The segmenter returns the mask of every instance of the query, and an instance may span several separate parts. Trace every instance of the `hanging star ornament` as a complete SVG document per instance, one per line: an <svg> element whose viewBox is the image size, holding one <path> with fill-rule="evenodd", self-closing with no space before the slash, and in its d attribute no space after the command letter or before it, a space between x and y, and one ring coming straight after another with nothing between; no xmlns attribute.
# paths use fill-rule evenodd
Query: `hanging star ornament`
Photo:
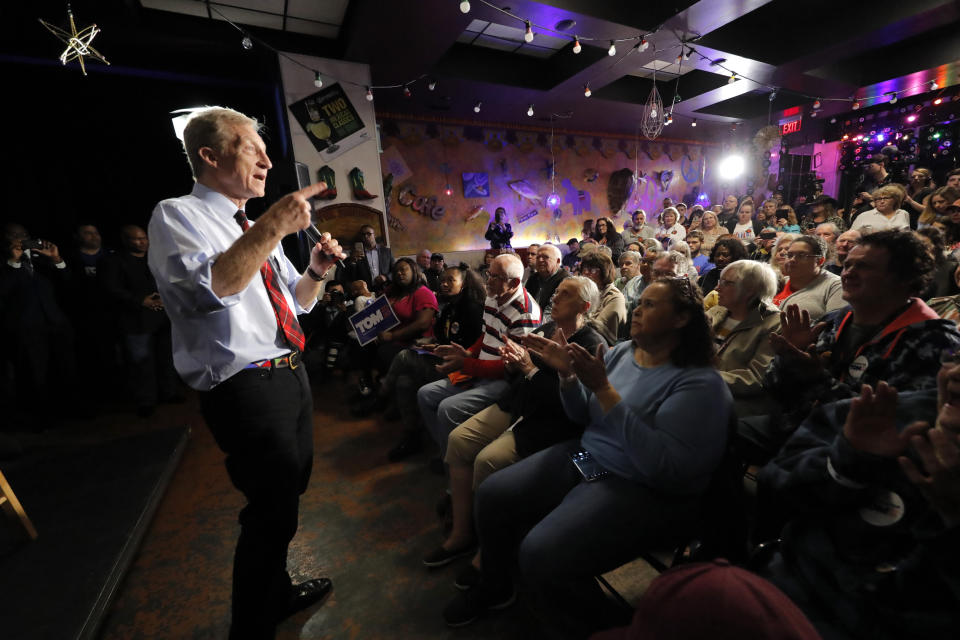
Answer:
<svg viewBox="0 0 960 640"><path fill-rule="evenodd" d="M67 47L60 56L60 61L64 65L73 60L77 60L84 75L87 75L84 62L84 57L90 57L108 65L110 64L98 51L91 46L91 42L100 31L94 23L78 32L76 28L73 13L68 3L67 9L69 21L70 33L41 19L39 20L42 25L64 43Z"/></svg>

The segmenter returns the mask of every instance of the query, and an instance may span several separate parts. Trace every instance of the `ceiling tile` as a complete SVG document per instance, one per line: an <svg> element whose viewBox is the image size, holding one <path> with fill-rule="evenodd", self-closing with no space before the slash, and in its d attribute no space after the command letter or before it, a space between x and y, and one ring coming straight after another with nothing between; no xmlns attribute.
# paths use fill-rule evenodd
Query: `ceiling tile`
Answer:
<svg viewBox="0 0 960 640"><path fill-rule="evenodd" d="M141 3L144 8L168 11L203 17L207 17L207 8L205 4L194 0L141 0Z"/></svg>
<svg viewBox="0 0 960 640"><path fill-rule="evenodd" d="M323 22L336 25L342 25L349 0L287 0L287 16Z"/></svg>
<svg viewBox="0 0 960 640"><path fill-rule="evenodd" d="M336 38L339 32L339 26L328 25L318 22L298 19L288 17L286 23L286 30L293 32L313 35L325 38L332 39Z"/></svg>
<svg viewBox="0 0 960 640"><path fill-rule="evenodd" d="M283 21L281 15L277 14L264 13L243 9L239 9L221 5L213 5L218 10L212 12L213 19L220 20L226 19L236 23L273 29L282 29Z"/></svg>

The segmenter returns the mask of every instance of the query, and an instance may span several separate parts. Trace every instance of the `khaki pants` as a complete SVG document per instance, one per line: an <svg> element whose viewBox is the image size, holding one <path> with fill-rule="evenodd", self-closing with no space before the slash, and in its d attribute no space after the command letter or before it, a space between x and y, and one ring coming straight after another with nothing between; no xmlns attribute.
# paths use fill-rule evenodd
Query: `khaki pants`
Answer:
<svg viewBox="0 0 960 640"><path fill-rule="evenodd" d="M511 416L493 404L459 425L449 435L445 462L452 466L474 466L474 489L476 490L487 477L496 471L511 465L521 459L517 453L513 432L507 430L511 422Z"/></svg>

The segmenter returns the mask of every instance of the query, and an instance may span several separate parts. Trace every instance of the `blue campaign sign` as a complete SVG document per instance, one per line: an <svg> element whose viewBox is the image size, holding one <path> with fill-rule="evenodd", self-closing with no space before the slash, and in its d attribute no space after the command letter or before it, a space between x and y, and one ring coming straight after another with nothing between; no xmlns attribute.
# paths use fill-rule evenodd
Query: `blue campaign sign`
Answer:
<svg viewBox="0 0 960 640"><path fill-rule="evenodd" d="M378 334L397 326L400 322L385 296L381 295L364 308L349 317L349 321L356 332L358 341L362 346L376 339Z"/></svg>

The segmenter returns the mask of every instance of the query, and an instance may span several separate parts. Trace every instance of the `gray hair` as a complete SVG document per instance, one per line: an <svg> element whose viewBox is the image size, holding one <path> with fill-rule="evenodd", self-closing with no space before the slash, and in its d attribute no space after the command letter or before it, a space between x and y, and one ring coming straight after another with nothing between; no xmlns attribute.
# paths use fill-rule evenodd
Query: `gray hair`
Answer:
<svg viewBox="0 0 960 640"><path fill-rule="evenodd" d="M577 286L577 291L581 299L590 305L587 313L595 311L599 304L600 295L598 287L594 281L584 276L571 276L564 280L572 282Z"/></svg>
<svg viewBox="0 0 960 640"><path fill-rule="evenodd" d="M557 260L562 260L562 253L558 247L551 243L545 243L539 246L538 250L545 248L549 248L553 256Z"/></svg>
<svg viewBox="0 0 960 640"><path fill-rule="evenodd" d="M841 232L839 228L835 223L829 222L825 222L816 226L816 230L825 229L832 230L833 236L838 237Z"/></svg>
<svg viewBox="0 0 960 640"><path fill-rule="evenodd" d="M598 253L602 253L606 255L612 259L612 251L611 247L604 245L597 245L594 251Z"/></svg>
<svg viewBox="0 0 960 640"><path fill-rule="evenodd" d="M183 143L189 165L195 179L200 177L204 166L204 162L200 155L200 150L205 147L211 148L218 152L223 152L231 140L230 126L252 126L257 133L262 132L262 125L252 118L232 109L220 107L210 107L198 112L189 119L183 133Z"/></svg>
<svg viewBox="0 0 960 640"><path fill-rule="evenodd" d="M654 238L644 238L642 241L646 251L655 250L662 251L663 247L661 243L656 239Z"/></svg>
<svg viewBox="0 0 960 640"><path fill-rule="evenodd" d="M765 304L771 304L778 288L778 281L776 273L772 267L766 263L753 260L743 259L732 263L723 269L721 276L725 274L734 279L738 298L756 299Z"/></svg>
<svg viewBox="0 0 960 640"><path fill-rule="evenodd" d="M680 276L686 273L689 261L681 252L670 250L658 255L657 260L667 259L673 263L673 270L676 275Z"/></svg>
<svg viewBox="0 0 960 640"><path fill-rule="evenodd" d="M641 254L639 252L631 251L623 251L618 260L618 264L622 265L624 258L630 258L637 264L639 264L642 258Z"/></svg>
<svg viewBox="0 0 960 640"><path fill-rule="evenodd" d="M515 254L500 254L494 258L494 262L500 262L503 267L505 276L509 279L522 279L524 270L524 266L519 257Z"/></svg>
<svg viewBox="0 0 960 640"><path fill-rule="evenodd" d="M691 255L691 251L689 245L684 241L680 240L676 240L670 244L670 248L672 251L676 251L684 255L688 261L692 259Z"/></svg>

